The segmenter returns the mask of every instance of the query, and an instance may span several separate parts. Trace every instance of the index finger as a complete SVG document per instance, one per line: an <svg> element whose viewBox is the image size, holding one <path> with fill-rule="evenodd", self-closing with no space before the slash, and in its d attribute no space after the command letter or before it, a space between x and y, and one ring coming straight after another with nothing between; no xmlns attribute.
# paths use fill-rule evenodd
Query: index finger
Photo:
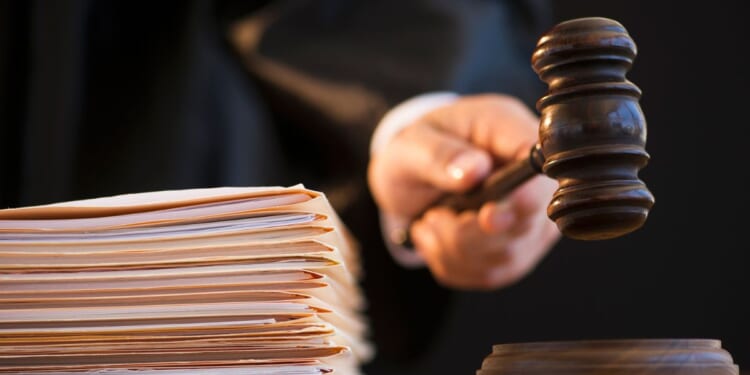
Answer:
<svg viewBox="0 0 750 375"><path fill-rule="evenodd" d="M469 142L489 152L500 162L506 162L527 157L529 150L538 140L539 119L524 103L517 99L509 96L493 95L479 95L461 98L454 103L450 108L446 107L440 108L428 114L425 120L432 125L444 131L452 133Z"/></svg>

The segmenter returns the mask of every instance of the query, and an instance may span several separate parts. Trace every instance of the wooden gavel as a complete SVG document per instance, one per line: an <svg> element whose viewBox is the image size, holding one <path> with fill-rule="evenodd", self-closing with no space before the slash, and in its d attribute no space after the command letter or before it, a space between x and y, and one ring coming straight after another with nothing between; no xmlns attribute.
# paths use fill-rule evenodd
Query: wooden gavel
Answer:
<svg viewBox="0 0 750 375"><path fill-rule="evenodd" d="M548 215L566 237L583 240L611 239L632 232L643 225L654 202L654 197L638 177L638 171L648 163L649 155L645 150L646 136L646 122L638 101L641 95L639 88L625 78L637 53L636 46L624 27L614 20L596 17L576 19L558 24L541 37L532 56L532 68L548 86L548 93L537 102L540 118L539 141L532 149L527 159L515 162L492 174L476 188L466 194L445 196L430 206L447 206L459 211L479 208L483 203L500 199L534 175L542 173L557 180L560 184L548 207ZM408 233L404 233L402 244L409 245Z"/></svg>

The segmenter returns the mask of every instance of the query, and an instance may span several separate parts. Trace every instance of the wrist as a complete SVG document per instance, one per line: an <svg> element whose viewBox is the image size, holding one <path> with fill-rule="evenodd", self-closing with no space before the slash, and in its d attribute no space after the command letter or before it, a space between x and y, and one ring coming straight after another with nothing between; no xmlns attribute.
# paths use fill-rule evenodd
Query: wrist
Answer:
<svg viewBox="0 0 750 375"><path fill-rule="evenodd" d="M390 110L382 119L376 128L371 140L370 149L371 156L376 154L385 148L397 134L410 125L415 123L418 119L430 112L453 102L459 98L457 94L450 92L434 92L417 96L403 102ZM401 245L409 229L410 219L385 212L380 210L380 224L385 244L393 259L402 266L410 268L424 267L425 263L423 258L412 248Z"/></svg>
<svg viewBox="0 0 750 375"><path fill-rule="evenodd" d="M458 94L451 92L432 92L413 97L397 105L385 114L375 129L370 144L370 154L373 155L381 150L402 130L413 123L421 117L434 110L451 103L459 98Z"/></svg>

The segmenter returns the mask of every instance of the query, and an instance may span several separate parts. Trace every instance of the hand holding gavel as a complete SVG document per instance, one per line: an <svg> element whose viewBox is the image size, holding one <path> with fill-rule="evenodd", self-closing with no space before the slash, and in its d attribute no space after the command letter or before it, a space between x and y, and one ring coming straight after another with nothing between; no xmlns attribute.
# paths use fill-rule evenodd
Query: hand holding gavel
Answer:
<svg viewBox="0 0 750 375"><path fill-rule="evenodd" d="M500 200L534 175L543 174L556 180L559 184L557 191L551 195L547 213L564 235L572 238L588 240L614 238L633 231L642 226L654 201L653 197L637 174L650 158L645 150L646 124L638 102L641 91L624 77L636 54L635 44L620 23L602 18L585 18L561 23L541 37L532 59L533 68L549 86L549 92L536 103L541 115L537 141L524 159L504 165L467 193L447 195L435 200L424 210L409 215L415 220L434 207L448 207L458 213L475 211L488 202ZM413 192L418 196L418 186Z"/></svg>
<svg viewBox="0 0 750 375"><path fill-rule="evenodd" d="M641 91L624 77L636 55L636 46L623 27L614 21L602 18L585 18L561 23L541 38L532 58L533 67L542 80L549 84L549 93L536 103L541 115L539 142L531 150L528 158L500 170L489 177L476 189L467 194L446 196L433 205L452 207L457 210L478 209L482 203L499 199L537 173L542 173L559 181L560 185L548 208L549 217L556 222L562 233L571 238L585 240L611 239L631 232L642 226L655 199L637 175L639 170L647 164L649 157L645 150L646 136L646 122L638 103Z"/></svg>

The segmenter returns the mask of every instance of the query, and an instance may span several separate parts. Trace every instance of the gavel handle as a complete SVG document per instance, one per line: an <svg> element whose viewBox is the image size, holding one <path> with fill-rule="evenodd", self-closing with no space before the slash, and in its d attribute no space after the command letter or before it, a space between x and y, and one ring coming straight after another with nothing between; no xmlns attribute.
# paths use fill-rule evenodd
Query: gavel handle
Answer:
<svg viewBox="0 0 750 375"><path fill-rule="evenodd" d="M500 200L524 182L541 172L544 159L538 144L531 148L528 158L514 162L494 172L475 188L463 194L450 194L440 198L416 217L421 217L429 208L441 206L451 208L457 212L473 209L478 209L487 202ZM392 240L403 246L413 247L410 237L410 230L405 230L401 233L391 234Z"/></svg>

